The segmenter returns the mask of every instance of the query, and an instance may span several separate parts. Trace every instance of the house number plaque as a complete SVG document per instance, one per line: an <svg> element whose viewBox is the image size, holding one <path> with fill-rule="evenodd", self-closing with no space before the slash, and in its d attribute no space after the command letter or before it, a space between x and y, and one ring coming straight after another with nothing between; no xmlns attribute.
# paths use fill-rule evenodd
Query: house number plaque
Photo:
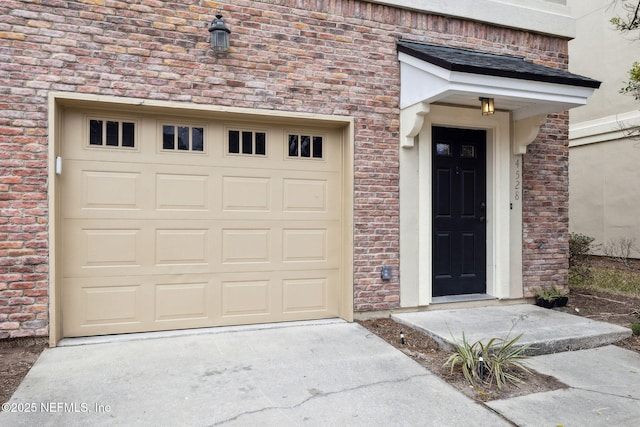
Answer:
<svg viewBox="0 0 640 427"><path fill-rule="evenodd" d="M514 197L516 201L520 200L521 194L521 161L520 156L516 156L515 162L514 185Z"/></svg>

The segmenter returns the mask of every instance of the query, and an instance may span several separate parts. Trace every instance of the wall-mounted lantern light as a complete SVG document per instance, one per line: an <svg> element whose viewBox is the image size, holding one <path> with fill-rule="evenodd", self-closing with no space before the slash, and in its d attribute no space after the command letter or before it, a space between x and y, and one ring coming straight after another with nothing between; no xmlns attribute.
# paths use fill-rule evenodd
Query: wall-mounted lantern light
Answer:
<svg viewBox="0 0 640 427"><path fill-rule="evenodd" d="M482 115L493 115L495 111L494 100L493 98L486 98L480 97L479 99L481 102L481 109Z"/></svg>
<svg viewBox="0 0 640 427"><path fill-rule="evenodd" d="M211 35L210 44L211 42L211 49L215 52L225 52L229 50L229 35L230 31L227 27L222 19L222 16L219 12L216 17L210 24L208 30Z"/></svg>

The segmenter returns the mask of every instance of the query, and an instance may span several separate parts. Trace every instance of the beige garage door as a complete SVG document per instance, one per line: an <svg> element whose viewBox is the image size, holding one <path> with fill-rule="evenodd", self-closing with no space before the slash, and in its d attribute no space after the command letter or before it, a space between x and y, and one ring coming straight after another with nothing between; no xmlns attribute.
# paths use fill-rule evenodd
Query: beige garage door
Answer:
<svg viewBox="0 0 640 427"><path fill-rule="evenodd" d="M180 118L79 111L66 111L63 129L61 189L62 315L64 337L338 317L341 282L341 202L341 131L330 129Z"/></svg>

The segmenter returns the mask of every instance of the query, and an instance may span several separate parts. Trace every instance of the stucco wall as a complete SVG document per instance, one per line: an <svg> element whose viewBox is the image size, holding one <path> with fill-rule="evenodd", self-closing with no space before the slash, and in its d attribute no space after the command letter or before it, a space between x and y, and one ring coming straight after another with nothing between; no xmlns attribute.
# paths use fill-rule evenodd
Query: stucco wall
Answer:
<svg viewBox="0 0 640 427"><path fill-rule="evenodd" d="M572 123L579 123L638 109L638 105L632 96L619 93L628 77L627 73L634 61L638 60L638 54L640 50L640 43L633 44L632 40L637 40L638 36L637 32L625 35L615 31L609 20L616 15L625 16L625 12L621 8L619 2L615 5L608 1L596 0L568 0L572 15L576 18L576 37L569 42L570 63L569 68L571 72L591 77L602 82L600 87L586 105L571 110L570 115Z"/></svg>
<svg viewBox="0 0 640 427"><path fill-rule="evenodd" d="M640 185L638 185L638 166L640 162L640 142L628 139L620 139L614 141L576 146L571 148L570 180L571 184L570 227L571 231L581 233L594 238L596 245L621 243L621 239L635 239L635 250L629 253L632 257L640 258L640 215L638 215L640 196ZM602 248L598 247L596 253L603 254ZM614 251L613 255L622 253Z"/></svg>
<svg viewBox="0 0 640 427"><path fill-rule="evenodd" d="M613 4L596 0L569 0L568 3L576 20L576 38L569 42L570 70L575 73L588 75L603 82L587 105L572 110L570 114L570 231L594 237L596 244L608 244L616 242L622 237L636 239L636 246L640 246L640 222L638 212L640 205L640 188L638 184L638 165L640 161L640 145L638 139L628 137L629 129L640 125L640 103L631 95L620 94L620 90L628 79L628 71L640 52L640 44L637 31L626 34L615 31L609 21L613 17L626 15L619 2ZM630 253L635 257L640 257L640 249Z"/></svg>
<svg viewBox="0 0 640 427"><path fill-rule="evenodd" d="M354 260L354 310L383 310L400 306L398 267L391 281L380 281L380 266L399 264L398 125L399 68L395 43L399 38L520 56L550 66L567 68L567 41L558 38L352 0L313 2L313 10L305 9L308 3L295 0L211 2L141 0L137 2L104 2L99 0L38 2L6 0L0 6L0 338L48 334L48 305L47 98L50 91L72 92L286 111L347 115L355 117ZM541 284L557 284L566 280L566 196L566 116L551 117L540 136L524 156L524 255L525 289ZM220 9L231 30L231 52L217 56L211 52L206 25Z"/></svg>

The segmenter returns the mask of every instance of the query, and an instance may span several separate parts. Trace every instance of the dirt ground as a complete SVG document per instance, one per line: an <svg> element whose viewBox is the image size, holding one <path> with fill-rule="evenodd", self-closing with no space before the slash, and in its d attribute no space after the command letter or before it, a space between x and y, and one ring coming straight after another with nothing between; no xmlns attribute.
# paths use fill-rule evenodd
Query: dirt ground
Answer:
<svg viewBox="0 0 640 427"><path fill-rule="evenodd" d="M558 389L566 386L553 378L538 374L526 375L524 384L510 385L500 390L495 387L472 388L459 373L451 374L443 365L450 353L439 348L436 343L424 334L396 323L389 319L378 319L359 322L365 327L416 360L428 369L472 398L481 401L512 397L538 392ZM0 340L0 404L8 401L22 380L47 344L46 338L24 338L11 340ZM631 312L635 309L640 309L640 298L627 298L589 292L572 291L568 305L562 311L627 327L635 319ZM635 336L617 344L617 345L640 353L640 336ZM400 344L400 330L405 334L405 345Z"/></svg>
<svg viewBox="0 0 640 427"><path fill-rule="evenodd" d="M579 291L573 291L571 295L573 303L569 305L565 311L596 320L617 324L625 327L629 327L631 323L640 320L631 313L634 310L640 310L640 298L634 298L618 296L595 292ZM591 256L589 263L593 268L603 268L634 272L640 272L640 259L626 259L624 263L615 260L611 258L596 256ZM640 336L634 336L629 339L617 344L620 346L640 353Z"/></svg>
<svg viewBox="0 0 640 427"><path fill-rule="evenodd" d="M47 338L18 338L20 339L0 340L0 404L5 403L10 398L39 356L43 349L47 347Z"/></svg>

